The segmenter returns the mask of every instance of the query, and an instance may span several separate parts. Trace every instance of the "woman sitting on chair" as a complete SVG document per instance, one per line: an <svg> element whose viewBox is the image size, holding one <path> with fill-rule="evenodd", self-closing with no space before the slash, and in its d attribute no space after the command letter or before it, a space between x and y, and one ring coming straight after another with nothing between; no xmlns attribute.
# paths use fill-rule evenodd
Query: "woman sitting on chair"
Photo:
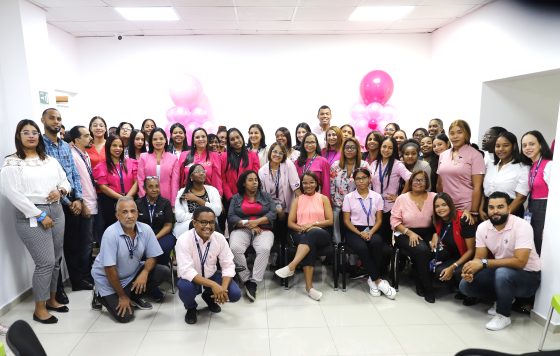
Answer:
<svg viewBox="0 0 560 356"><path fill-rule="evenodd" d="M195 209L200 206L206 206L211 208L218 217L222 211L222 204L220 195L217 189L213 186L204 184L206 179L206 171L203 165L199 164L194 164L190 166L186 179L186 186L179 190L176 198L175 207L175 213L176 223L173 232L177 238L192 227L190 227Z"/></svg>
<svg viewBox="0 0 560 356"><path fill-rule="evenodd" d="M449 194L442 192L436 194L433 203L433 221L436 230L429 245L434 253L433 264L436 277L443 282L451 282L457 288L461 278L461 271L464 264L473 258L475 250L475 242L476 226L470 213L457 210ZM465 296L458 292L455 299L463 299L463 305L472 305L476 303L476 299Z"/></svg>
<svg viewBox="0 0 560 356"><path fill-rule="evenodd" d="M237 184L238 193L233 196L228 210L228 226L230 233L230 247L233 253L235 265L245 267L244 271L239 271L239 277L244 284L246 293L249 299L254 302L256 298L257 283L263 280L270 253L274 240L272 229L273 224L276 219L276 206L269 193L261 191L262 185L256 171L248 170L240 174ZM252 272L247 267L245 252L249 246L253 246L256 254Z"/></svg>
<svg viewBox="0 0 560 356"><path fill-rule="evenodd" d="M383 256L383 238L377 232L381 226L383 209L383 200L381 195L369 189L371 175L369 170L363 166L354 170L352 176L357 188L358 189L345 195L342 206L343 220L347 230L345 234L346 242L350 247L360 258L364 264L369 276L367 282L372 296L380 296L382 292L388 299L395 299L396 295L395 289L385 280L381 279L381 267Z"/></svg>
<svg viewBox="0 0 560 356"><path fill-rule="evenodd" d="M390 222L393 230L400 235L395 236L395 243L397 247L408 254L411 258L417 273L416 286L416 291L419 296L423 296L428 303L434 303L435 299L429 267L431 252L429 245L434 231L432 223L434 193L429 191L429 177L425 171L417 171L412 174L407 185L413 187L410 192L400 195L396 200L391 212Z"/></svg>
<svg viewBox="0 0 560 356"><path fill-rule="evenodd" d="M319 180L315 173L309 171L304 173L301 179L301 186L303 190L303 194L293 200L288 219L288 227L294 232L292 236L294 240L298 245L294 259L286 266L274 272L281 278L286 278L293 275L297 266L301 261L303 268L307 293L309 297L317 301L322 297L322 292L313 288L313 273L315 260L318 252L331 244L331 237L329 232L324 228L333 226L333 217L332 208L328 197L318 193L319 187Z"/></svg>

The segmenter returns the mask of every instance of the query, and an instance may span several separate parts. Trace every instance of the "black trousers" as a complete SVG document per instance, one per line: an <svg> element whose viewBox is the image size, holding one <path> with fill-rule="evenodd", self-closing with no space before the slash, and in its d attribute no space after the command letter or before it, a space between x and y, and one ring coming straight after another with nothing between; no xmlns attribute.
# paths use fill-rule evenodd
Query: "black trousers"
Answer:
<svg viewBox="0 0 560 356"><path fill-rule="evenodd" d="M91 272L91 261L93 234L93 216L86 218L80 215L75 215L71 213L68 206L64 206L65 218L64 249L64 255L69 274L70 280L73 286L78 285L82 280L86 280L92 283Z"/></svg>
<svg viewBox="0 0 560 356"><path fill-rule="evenodd" d="M357 254L362 261L366 270L372 281L374 281L381 277L381 273L383 260L383 251L384 241L380 234L374 234L370 240L366 241L356 234L347 230L345 233L346 242L353 252ZM367 227L363 226L355 226L358 230L362 231Z"/></svg>
<svg viewBox="0 0 560 356"><path fill-rule="evenodd" d="M434 230L433 228L409 228L422 238L416 246L412 247L409 243L409 236L402 234L394 239L400 250L409 255L413 263L413 267L416 270L418 278L416 282L417 286L424 291L424 293L429 294L433 293L432 278L429 268L429 262L431 258L431 250L429 246L429 243L432 237Z"/></svg>

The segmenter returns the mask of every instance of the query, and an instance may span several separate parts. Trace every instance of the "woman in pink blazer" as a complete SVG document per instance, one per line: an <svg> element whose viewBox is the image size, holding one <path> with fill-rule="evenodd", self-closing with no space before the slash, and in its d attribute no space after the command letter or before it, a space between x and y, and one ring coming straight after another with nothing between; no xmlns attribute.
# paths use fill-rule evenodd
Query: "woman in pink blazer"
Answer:
<svg viewBox="0 0 560 356"><path fill-rule="evenodd" d="M257 172L260 168L260 163L258 155L254 152L247 149L243 134L236 128L230 128L227 132L227 149L226 153L221 155L222 180L223 192L224 197L227 202L231 199L233 195L237 194L237 184L238 178L244 171L251 170Z"/></svg>
<svg viewBox="0 0 560 356"><path fill-rule="evenodd" d="M159 177L161 193L161 196L167 199L174 205L175 200L179 187L179 164L176 156L170 152L166 152L168 143L166 134L163 129L158 128L153 131L149 137L149 151L140 155L138 166L138 177L139 197L145 196L144 185L144 181L146 177L153 176Z"/></svg>

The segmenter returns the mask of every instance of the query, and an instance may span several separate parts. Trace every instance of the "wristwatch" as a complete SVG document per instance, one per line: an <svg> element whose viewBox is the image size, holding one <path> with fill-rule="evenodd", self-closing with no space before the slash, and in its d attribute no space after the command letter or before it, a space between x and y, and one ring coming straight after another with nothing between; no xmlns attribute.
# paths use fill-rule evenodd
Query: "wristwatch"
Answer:
<svg viewBox="0 0 560 356"><path fill-rule="evenodd" d="M483 269L486 269L488 266L488 260L486 259L481 259L482 265L483 265Z"/></svg>

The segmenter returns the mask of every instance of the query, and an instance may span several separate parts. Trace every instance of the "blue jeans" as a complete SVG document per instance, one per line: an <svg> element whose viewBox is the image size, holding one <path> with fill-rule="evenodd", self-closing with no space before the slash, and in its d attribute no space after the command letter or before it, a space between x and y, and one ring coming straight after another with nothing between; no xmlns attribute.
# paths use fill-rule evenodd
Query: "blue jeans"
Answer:
<svg viewBox="0 0 560 356"><path fill-rule="evenodd" d="M202 293L202 286L190 281L180 278L177 283L177 285L179 292L179 296L183 303L186 309L196 309L198 304L194 301L197 295ZM237 302L241 297L241 291L233 279L232 279L228 287L228 296L230 302ZM209 279L221 285L222 281L222 277L220 272L216 272L214 275L208 278ZM204 295L211 296L212 292L211 288L204 287Z"/></svg>
<svg viewBox="0 0 560 356"><path fill-rule="evenodd" d="M174 235L170 233L166 235L161 237L158 241L163 252L163 254L157 257L157 262L158 264L167 266L169 265L170 257L170 253L171 251L174 247L176 243L176 239Z"/></svg>
<svg viewBox="0 0 560 356"><path fill-rule="evenodd" d="M494 269L484 269L478 272L471 283L462 280L458 289L465 295L472 297L496 300L496 310L499 314L509 317L511 313L512 302L515 297L521 297L525 298L532 297L536 292L540 284L541 277L539 272L532 272L506 267L501 267Z"/></svg>

